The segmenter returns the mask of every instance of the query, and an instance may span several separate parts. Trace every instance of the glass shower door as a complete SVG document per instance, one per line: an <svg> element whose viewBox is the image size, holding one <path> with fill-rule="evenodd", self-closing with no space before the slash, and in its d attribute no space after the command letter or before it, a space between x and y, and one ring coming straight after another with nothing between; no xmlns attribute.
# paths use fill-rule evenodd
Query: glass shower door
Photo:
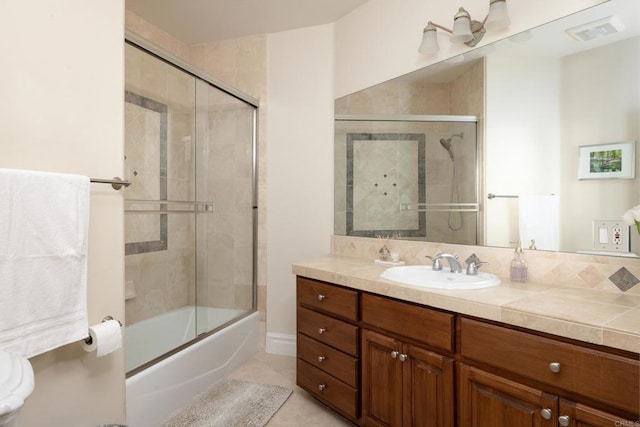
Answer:
<svg viewBox="0 0 640 427"><path fill-rule="evenodd" d="M179 69L131 45L125 44L125 174L132 183L125 193L125 264L126 300L125 304L127 371L134 369L196 338L195 318L188 308L195 306L195 216L181 212L191 206L170 202L195 200L195 152L192 140L195 129L195 78Z"/></svg>
<svg viewBox="0 0 640 427"><path fill-rule="evenodd" d="M127 42L125 46L125 175L131 183L125 193L125 269L126 293L125 307L127 372L132 375L209 333L256 310L254 269L255 143L256 107L200 78Z"/></svg>
<svg viewBox="0 0 640 427"><path fill-rule="evenodd" d="M256 108L204 81L197 81L196 88L197 117L196 140L196 192L198 200L213 200L215 204L215 215L197 217L197 255L197 281L196 298L198 309L197 333L202 334L213 330L254 310L256 305L254 287L254 158Z"/></svg>

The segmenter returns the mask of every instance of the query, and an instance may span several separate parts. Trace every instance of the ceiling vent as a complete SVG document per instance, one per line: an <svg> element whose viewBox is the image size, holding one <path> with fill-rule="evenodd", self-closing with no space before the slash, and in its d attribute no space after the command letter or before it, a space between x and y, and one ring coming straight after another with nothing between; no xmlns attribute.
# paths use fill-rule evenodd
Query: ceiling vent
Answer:
<svg viewBox="0 0 640 427"><path fill-rule="evenodd" d="M567 33L575 39L582 42L587 42L598 38L605 37L622 31L626 28L619 18L615 16L605 18L565 30Z"/></svg>

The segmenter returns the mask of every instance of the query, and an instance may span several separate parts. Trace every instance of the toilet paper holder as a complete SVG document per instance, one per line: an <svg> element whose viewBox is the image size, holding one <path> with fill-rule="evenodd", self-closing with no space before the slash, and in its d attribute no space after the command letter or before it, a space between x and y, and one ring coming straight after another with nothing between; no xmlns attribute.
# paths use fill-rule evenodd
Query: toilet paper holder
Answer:
<svg viewBox="0 0 640 427"><path fill-rule="evenodd" d="M121 328L123 326L121 321L119 320L114 319L113 316L107 315L102 320L102 322L106 322L112 320L116 320L119 324ZM90 334L88 337L84 339L84 341L87 345L91 345L93 343L93 339Z"/></svg>

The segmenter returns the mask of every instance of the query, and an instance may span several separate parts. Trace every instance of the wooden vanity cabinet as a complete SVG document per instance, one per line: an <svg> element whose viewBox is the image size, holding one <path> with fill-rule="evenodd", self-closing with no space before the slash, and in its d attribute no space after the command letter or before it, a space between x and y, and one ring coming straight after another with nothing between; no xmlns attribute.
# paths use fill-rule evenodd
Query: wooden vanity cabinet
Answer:
<svg viewBox="0 0 640 427"><path fill-rule="evenodd" d="M454 359L427 349L433 346L451 350L453 331L453 315L367 294L361 294L362 329L361 360L362 383L361 392L362 408L360 425L369 426L433 426L448 427L454 425ZM366 326L379 328L380 332L369 330ZM413 342L407 342L411 336Z"/></svg>
<svg viewBox="0 0 640 427"><path fill-rule="evenodd" d="M359 416L359 341L360 337L357 323L359 310L358 292L319 281L297 277L297 384L325 404L356 424Z"/></svg>
<svg viewBox="0 0 640 427"><path fill-rule="evenodd" d="M546 394L541 390L527 386L461 363L458 370L458 426L520 427L557 427L558 402L555 396Z"/></svg>
<svg viewBox="0 0 640 427"><path fill-rule="evenodd" d="M460 351L463 362L458 372L458 403L459 425L526 426L555 426L591 427L623 425L634 425L633 420L637 420L640 403L640 364L638 360L530 333L470 319L462 318L460 322ZM489 373L469 365L482 365L494 373ZM597 409L584 402L593 402L608 410ZM496 423L498 414L509 418ZM631 413L632 417L618 415ZM517 378L508 381L506 377Z"/></svg>
<svg viewBox="0 0 640 427"><path fill-rule="evenodd" d="M461 363L458 369L458 426L526 427L555 427L559 426L590 427L636 426L635 418L626 418L565 399L551 393L547 393L538 388L525 385L481 370Z"/></svg>
<svg viewBox="0 0 640 427"><path fill-rule="evenodd" d="M297 283L297 384L315 397L353 422L365 426L465 427L471 426L510 427L596 427L637 426L640 419L640 361L636 355L602 349L569 340L557 339L548 335L481 320L309 279L298 276Z"/></svg>
<svg viewBox="0 0 640 427"><path fill-rule="evenodd" d="M453 359L437 354L415 345L406 343L388 336L370 330L362 329L362 389L361 393L362 405L360 425L367 426L453 426L454 415L453 410L453 397L454 367Z"/></svg>

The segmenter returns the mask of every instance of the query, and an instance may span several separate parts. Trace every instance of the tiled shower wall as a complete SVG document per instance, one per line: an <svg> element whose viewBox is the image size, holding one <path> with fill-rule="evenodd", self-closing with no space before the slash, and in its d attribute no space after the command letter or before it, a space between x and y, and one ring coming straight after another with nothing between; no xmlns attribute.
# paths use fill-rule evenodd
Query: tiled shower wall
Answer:
<svg viewBox="0 0 640 427"><path fill-rule="evenodd" d="M133 184L125 190L125 199L156 200L162 198L158 191L162 168L166 165L166 199L171 200L193 200L195 195L193 148L192 143L194 94L192 78L131 46L126 46L125 63L126 76L125 87L128 91L165 105L170 120L166 120L166 152L160 150L158 114L144 113L144 108L129 103L125 104L125 165L127 177ZM176 308L195 303L192 290L195 283L194 219L192 215L170 214L166 216L166 249L125 255L125 279L135 291L135 297L126 300L126 323L131 324ZM125 214L125 242L134 245L140 242L160 240L160 214ZM159 205L151 205L150 209L157 209Z"/></svg>
<svg viewBox="0 0 640 427"><path fill-rule="evenodd" d="M445 83L403 83L390 81L339 99L335 102L335 114L435 115L472 115L482 118L484 105L483 61L479 60L454 79ZM454 138L452 142L456 160L457 185L461 197L454 202L466 202L475 201L476 182L477 176L482 176L482 171L476 172L475 163L482 165L482 121L477 126L467 123L442 122L430 123L426 128L424 124L412 122L404 124L401 133L424 133L426 138L425 181L427 203L449 203L451 199L453 165L448 154L439 144L439 138L447 138L456 133L465 132L464 140ZM346 210L353 204L354 219L357 211L371 211L367 206L358 206L359 200L347 203L347 175L346 133L353 131L348 122L340 122L336 125L335 166L335 210L334 221L336 234L345 234L348 227ZM455 228L461 224L459 213L436 212L426 212L427 241L453 241L459 243L475 243L476 225L483 222L473 214L463 213L462 228L457 231L451 231L448 226L449 221ZM398 132L398 122L371 125L372 132ZM478 149L471 144L468 150L464 145L474 141L477 134ZM478 237L482 239L482 229Z"/></svg>
<svg viewBox="0 0 640 427"><path fill-rule="evenodd" d="M260 100L260 108L258 112L258 184L257 265L257 290L258 308L264 321L266 308L266 267L267 263L266 238L266 156L259 153L266 153L266 107L267 91L266 60L266 36L256 36L199 45L187 45L127 10L125 17L126 29L148 40L184 61L190 63L212 76L225 82L251 96Z"/></svg>
<svg viewBox="0 0 640 427"><path fill-rule="evenodd" d="M252 113L240 101L230 100L227 94L212 88L209 92L209 115L206 123L207 147L203 150L203 158L198 160L198 189L198 200L212 200L215 204L215 214L198 216L198 277L197 298L198 304L212 307L233 308L249 310L253 304L253 222L251 177L252 173Z"/></svg>

